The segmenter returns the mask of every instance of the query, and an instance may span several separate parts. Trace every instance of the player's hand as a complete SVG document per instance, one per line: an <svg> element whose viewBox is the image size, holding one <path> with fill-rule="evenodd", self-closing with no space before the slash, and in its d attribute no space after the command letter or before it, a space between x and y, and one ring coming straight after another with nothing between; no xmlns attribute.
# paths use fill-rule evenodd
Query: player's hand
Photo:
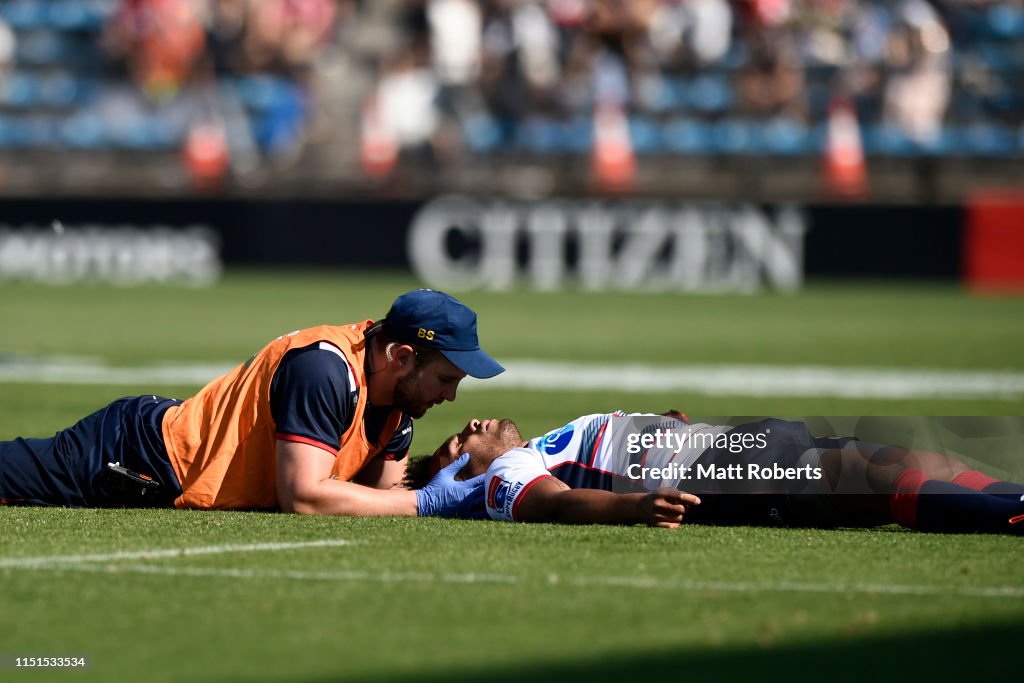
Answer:
<svg viewBox="0 0 1024 683"><path fill-rule="evenodd" d="M438 472L423 489L416 490L418 516L431 516L473 518L477 519L486 517L486 510L484 504L484 474L465 481L456 480L455 476L469 461L469 453L463 455Z"/></svg>
<svg viewBox="0 0 1024 683"><path fill-rule="evenodd" d="M686 514L690 508L700 504L700 499L695 495L683 492L673 488L659 488L640 499L641 515L647 525L656 527L669 528L677 528L684 520Z"/></svg>

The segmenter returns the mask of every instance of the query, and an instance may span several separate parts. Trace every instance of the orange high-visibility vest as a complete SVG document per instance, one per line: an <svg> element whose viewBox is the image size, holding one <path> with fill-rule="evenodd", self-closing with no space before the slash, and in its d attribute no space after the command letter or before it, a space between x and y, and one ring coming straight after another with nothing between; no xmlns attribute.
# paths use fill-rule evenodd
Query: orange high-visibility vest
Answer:
<svg viewBox="0 0 1024 683"><path fill-rule="evenodd" d="M277 338L246 362L227 374L209 383L193 397L167 411L163 418L162 429L168 455L184 493L175 500L175 507L209 509L271 509L279 507L276 485L276 426L270 408L270 387L279 364L289 351L318 342L326 342L338 348L349 365L352 389L358 391L351 424L343 432L340 449L336 454L332 476L348 481L389 442L402 417L401 410L392 410L376 442L371 444L366 434L363 417L367 403L366 374L364 368L366 348L364 332L373 322L366 322L341 326L321 326L299 331Z"/></svg>

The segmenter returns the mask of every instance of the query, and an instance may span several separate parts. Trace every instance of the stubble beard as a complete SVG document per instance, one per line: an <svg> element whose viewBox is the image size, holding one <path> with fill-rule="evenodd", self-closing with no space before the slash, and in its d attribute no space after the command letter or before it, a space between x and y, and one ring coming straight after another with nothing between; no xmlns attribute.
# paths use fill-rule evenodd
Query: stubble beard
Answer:
<svg viewBox="0 0 1024 683"><path fill-rule="evenodd" d="M398 381L395 387L393 406L412 418L417 419L423 417L431 406L429 402L417 400L416 394L419 387L420 371L416 369Z"/></svg>

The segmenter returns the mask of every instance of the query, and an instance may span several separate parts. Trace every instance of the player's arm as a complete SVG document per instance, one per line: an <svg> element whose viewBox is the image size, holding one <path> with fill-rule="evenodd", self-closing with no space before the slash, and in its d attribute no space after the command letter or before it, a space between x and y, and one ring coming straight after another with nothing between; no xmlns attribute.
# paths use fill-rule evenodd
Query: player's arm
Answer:
<svg viewBox="0 0 1024 683"><path fill-rule="evenodd" d="M333 469L343 432L353 420L353 382L347 361L339 350L324 341L290 352L282 361L271 384L271 411L277 428L276 461L276 478L281 510L310 514L365 515L417 515L416 494L410 491L384 490L332 478ZM374 485L392 474L383 465L373 479Z"/></svg>
<svg viewBox="0 0 1024 683"><path fill-rule="evenodd" d="M417 516L417 499L414 491L394 488L388 489L373 488L357 483L330 478L335 458L330 453L316 446L299 442L279 440L277 444L277 466L276 471L279 503L282 511L306 514L323 514L361 516L378 516L382 515Z"/></svg>
<svg viewBox="0 0 1024 683"><path fill-rule="evenodd" d="M355 482L376 489L391 489L403 487L406 474L406 460L397 461L381 455L369 461L352 480Z"/></svg>
<svg viewBox="0 0 1024 683"><path fill-rule="evenodd" d="M407 469L407 457L413 436L413 424L411 418L404 414L401 421L381 454L372 459L358 472L352 481L377 489L404 488Z"/></svg>
<svg viewBox="0 0 1024 683"><path fill-rule="evenodd" d="M630 524L643 523L656 527L674 528L679 526L689 508L700 503L696 496L669 488L661 488L649 493L618 494L607 491L594 489L572 489L555 477L546 477L537 481L523 493L516 510L516 519L522 521L588 524Z"/></svg>

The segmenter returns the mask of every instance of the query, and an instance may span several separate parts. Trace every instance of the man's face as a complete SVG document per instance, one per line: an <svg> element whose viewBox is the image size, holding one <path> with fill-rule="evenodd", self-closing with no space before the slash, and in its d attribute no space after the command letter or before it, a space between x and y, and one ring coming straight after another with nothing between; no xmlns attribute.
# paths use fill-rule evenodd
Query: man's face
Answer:
<svg viewBox="0 0 1024 683"><path fill-rule="evenodd" d="M495 458L523 443L518 427L511 419L489 419L485 420L471 419L460 433L454 434L443 442L432 457L431 475L466 453L471 454L468 476L475 476L482 473Z"/></svg>
<svg viewBox="0 0 1024 683"><path fill-rule="evenodd" d="M467 375L442 356L440 356L426 364L418 364L406 375L399 380L395 388L393 405L412 418L421 418L429 408L446 400L454 402L459 382Z"/></svg>

